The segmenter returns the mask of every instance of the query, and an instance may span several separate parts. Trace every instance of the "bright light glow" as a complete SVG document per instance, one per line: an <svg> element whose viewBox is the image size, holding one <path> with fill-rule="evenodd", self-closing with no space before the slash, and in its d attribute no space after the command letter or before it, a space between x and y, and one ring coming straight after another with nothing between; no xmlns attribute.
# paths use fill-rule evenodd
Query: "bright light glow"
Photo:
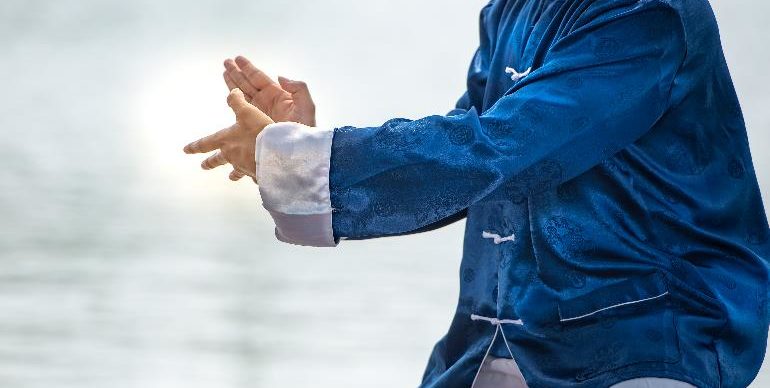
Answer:
<svg viewBox="0 0 770 388"><path fill-rule="evenodd" d="M178 193L183 191L188 198L208 199L215 198L221 201L224 195L229 199L241 198L252 201L258 198L257 190L252 187L248 190L235 190L227 177L231 169L226 165L211 171L202 171L198 165L207 155L185 155L181 149L190 142L231 125L236 120L226 101L228 92L222 78L223 67L222 60L228 56L222 52L227 50L231 56L239 51L229 48L219 48L214 50L203 50L191 55L179 55L173 58L155 58L142 69L134 87L135 92L127 114L135 129L142 149L139 165L143 167L142 175L155 181L162 181L164 189L172 188ZM268 69L281 69L290 73L294 70L293 66L263 60L257 65L270 74ZM254 185L249 178L243 178L239 185Z"/></svg>
<svg viewBox="0 0 770 388"><path fill-rule="evenodd" d="M208 56L204 59L189 57L152 66L152 70L143 72L146 78L139 80L130 110L131 119L135 121L135 127L143 148L141 165L144 169L142 174L153 179L160 179L169 184L163 186L180 188L192 195L220 195L225 191L233 192L226 177L231 169L227 166L219 167L213 171L203 172L198 165L207 155L186 155L181 151L185 144L228 126L234 122L234 117L226 103L227 89L221 77L223 68L216 56Z"/></svg>

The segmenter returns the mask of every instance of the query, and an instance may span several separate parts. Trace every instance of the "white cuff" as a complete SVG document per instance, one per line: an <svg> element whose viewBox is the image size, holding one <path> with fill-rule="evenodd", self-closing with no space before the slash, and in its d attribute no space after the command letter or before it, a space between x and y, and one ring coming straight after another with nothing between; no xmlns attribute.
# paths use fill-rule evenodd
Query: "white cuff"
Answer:
<svg viewBox="0 0 770 388"><path fill-rule="evenodd" d="M276 224L275 235L281 241L298 245L329 247L336 246L332 229L332 210L330 198L329 177L331 148L334 130L309 127L298 123L285 122L267 125L257 137L255 155L257 180L264 207L268 210Z"/></svg>

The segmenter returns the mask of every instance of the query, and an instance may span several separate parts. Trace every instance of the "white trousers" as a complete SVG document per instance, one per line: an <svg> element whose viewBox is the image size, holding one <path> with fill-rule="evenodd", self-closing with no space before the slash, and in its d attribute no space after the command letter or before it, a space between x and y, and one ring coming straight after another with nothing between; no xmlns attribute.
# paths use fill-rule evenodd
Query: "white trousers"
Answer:
<svg viewBox="0 0 770 388"><path fill-rule="evenodd" d="M473 388L527 388L527 385L515 361L511 359L487 356L483 362ZM675 380L659 378L637 378L614 385L610 388L696 388L690 384Z"/></svg>

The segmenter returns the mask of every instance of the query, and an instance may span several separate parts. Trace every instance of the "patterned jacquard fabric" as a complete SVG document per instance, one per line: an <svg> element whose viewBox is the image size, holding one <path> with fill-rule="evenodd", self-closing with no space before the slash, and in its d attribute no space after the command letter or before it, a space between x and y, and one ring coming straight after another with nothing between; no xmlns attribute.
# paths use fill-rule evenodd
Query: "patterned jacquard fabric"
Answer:
<svg viewBox="0 0 770 388"><path fill-rule="evenodd" d="M504 320L521 320L521 325L505 325L504 333L492 346L491 355L507 358L509 345L529 387L606 387L636 377L672 378L701 387L746 387L756 374L764 356L768 324L767 300L769 231L749 150L744 121L721 48L716 22L707 0L494 0L481 11L481 44L470 65L467 91L450 114L414 120L396 119L374 128L337 128L333 136L330 183L335 238L361 239L406 234L433 229L467 216L458 308L448 333L435 346L424 375L423 387L469 387L496 330L495 325L470 319L472 314Z"/></svg>

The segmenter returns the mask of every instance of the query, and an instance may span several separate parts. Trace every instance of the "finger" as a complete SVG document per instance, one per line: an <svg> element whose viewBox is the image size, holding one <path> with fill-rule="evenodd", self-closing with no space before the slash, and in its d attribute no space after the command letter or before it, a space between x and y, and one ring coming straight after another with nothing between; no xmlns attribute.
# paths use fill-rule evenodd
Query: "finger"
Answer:
<svg viewBox="0 0 770 388"><path fill-rule="evenodd" d="M231 90L237 88L237 86L230 76L228 72L226 70L226 72L222 74L228 87L228 90ZM245 93L244 93L246 101L253 105L260 107L263 105L259 105L258 101L253 97Z"/></svg>
<svg viewBox="0 0 770 388"><path fill-rule="evenodd" d="M259 93L252 95L251 102L261 110L266 112L270 111L270 107L271 101L275 101L278 96L286 92L271 78L252 64L249 60L242 56L235 57L235 63L251 86L255 88ZM242 90L247 94L247 90Z"/></svg>
<svg viewBox="0 0 770 388"><path fill-rule="evenodd" d="M220 136L219 132L197 140L189 144L184 147L184 153L190 154L207 153L219 148L221 135Z"/></svg>
<svg viewBox="0 0 770 388"><path fill-rule="evenodd" d="M240 71L240 69L234 60L230 58L226 58L223 63L225 68L227 72L235 72Z"/></svg>
<svg viewBox="0 0 770 388"><path fill-rule="evenodd" d="M246 175L235 168L229 175L229 179L233 181L237 181L244 177Z"/></svg>
<svg viewBox="0 0 770 388"><path fill-rule="evenodd" d="M227 70L223 73L223 77L226 84L228 88L228 91L237 88L237 84L235 82L230 76L228 71Z"/></svg>
<svg viewBox="0 0 770 388"><path fill-rule="evenodd" d="M257 68L246 58L242 56L237 56L235 59L235 63L246 78L255 88L260 90L276 83L273 80L263 72Z"/></svg>
<svg viewBox="0 0 770 388"><path fill-rule="evenodd" d="M229 162L224 157L221 152L218 152L212 156L211 156L206 159L201 163L201 167L205 170L209 170L223 165Z"/></svg>
<svg viewBox="0 0 770 388"><path fill-rule="evenodd" d="M224 63L228 74L237 86L239 88L245 93L255 97L259 93L259 89L253 86L247 79L244 74L241 70L232 59L227 59Z"/></svg>

